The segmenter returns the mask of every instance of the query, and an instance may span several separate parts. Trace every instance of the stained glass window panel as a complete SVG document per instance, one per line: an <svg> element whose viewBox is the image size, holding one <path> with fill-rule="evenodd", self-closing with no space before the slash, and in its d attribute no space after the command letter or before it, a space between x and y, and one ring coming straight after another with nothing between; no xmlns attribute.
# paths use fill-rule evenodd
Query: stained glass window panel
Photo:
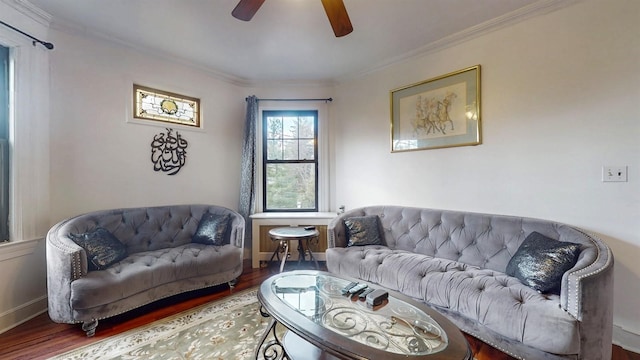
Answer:
<svg viewBox="0 0 640 360"><path fill-rule="evenodd" d="M134 106L135 108L134 117L140 119L151 120L171 123L196 127L201 127L200 104L199 99L133 84Z"/></svg>

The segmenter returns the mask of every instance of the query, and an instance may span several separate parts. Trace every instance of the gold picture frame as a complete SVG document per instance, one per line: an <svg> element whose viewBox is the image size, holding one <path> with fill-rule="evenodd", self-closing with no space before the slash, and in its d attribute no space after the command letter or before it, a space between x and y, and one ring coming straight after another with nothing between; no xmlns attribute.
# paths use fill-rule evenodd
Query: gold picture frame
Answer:
<svg viewBox="0 0 640 360"><path fill-rule="evenodd" d="M398 152L452 147L477 145L481 144L480 91L480 65L474 66L421 82L395 89L390 91L391 109L391 152Z"/></svg>
<svg viewBox="0 0 640 360"><path fill-rule="evenodd" d="M201 116L200 99L140 85L133 83L133 105L134 111L133 118L138 119L161 122L173 124L184 125L190 127L201 128Z"/></svg>

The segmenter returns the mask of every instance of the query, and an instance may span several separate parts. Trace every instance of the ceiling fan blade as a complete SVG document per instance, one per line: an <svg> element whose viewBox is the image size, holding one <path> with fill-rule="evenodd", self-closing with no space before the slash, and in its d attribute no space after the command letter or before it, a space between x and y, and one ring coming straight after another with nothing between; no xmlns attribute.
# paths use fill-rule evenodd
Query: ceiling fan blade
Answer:
<svg viewBox="0 0 640 360"><path fill-rule="evenodd" d="M343 0L322 0L322 3L333 30L336 37L341 37L347 35L353 31L353 27L349 18L347 11L343 2Z"/></svg>
<svg viewBox="0 0 640 360"><path fill-rule="evenodd" d="M266 0L240 0L232 12L232 16L240 20L247 21L251 20L252 18L264 2Z"/></svg>

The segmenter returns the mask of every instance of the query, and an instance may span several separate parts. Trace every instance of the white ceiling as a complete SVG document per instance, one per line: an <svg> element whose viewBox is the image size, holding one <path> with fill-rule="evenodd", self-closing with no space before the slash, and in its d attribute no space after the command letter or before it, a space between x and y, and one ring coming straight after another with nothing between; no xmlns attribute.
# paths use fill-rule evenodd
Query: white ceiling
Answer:
<svg viewBox="0 0 640 360"><path fill-rule="evenodd" d="M239 21L230 15L238 0L28 0L39 8L52 15L52 27L77 30L126 44L154 54L168 57L224 76L231 80L248 83L285 82L328 83L369 71L459 39L472 33L508 23L561 2L563 0L343 0L355 31L340 39L334 36L320 0L267 0L250 22ZM65 51L57 47L55 51Z"/></svg>

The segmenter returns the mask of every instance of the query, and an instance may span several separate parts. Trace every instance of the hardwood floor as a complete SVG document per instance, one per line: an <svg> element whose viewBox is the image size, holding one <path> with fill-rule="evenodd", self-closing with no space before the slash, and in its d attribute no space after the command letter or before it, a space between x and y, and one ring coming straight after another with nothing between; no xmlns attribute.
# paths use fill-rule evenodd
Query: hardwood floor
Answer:
<svg viewBox="0 0 640 360"><path fill-rule="evenodd" d="M79 325L57 324L51 321L46 313L0 335L0 359L46 359L51 356L62 353L83 345L98 341L103 339L208 302L226 297L232 293L227 285L217 287L184 294L161 300L149 305L110 319L101 320L94 338L87 338ZM244 290L258 285L268 277L272 275L272 269L252 269L250 261L246 261L244 265L244 271L234 291ZM509 360L513 358L466 334L465 335L477 360ZM613 346L613 360L640 360L640 355L625 350L617 346Z"/></svg>

